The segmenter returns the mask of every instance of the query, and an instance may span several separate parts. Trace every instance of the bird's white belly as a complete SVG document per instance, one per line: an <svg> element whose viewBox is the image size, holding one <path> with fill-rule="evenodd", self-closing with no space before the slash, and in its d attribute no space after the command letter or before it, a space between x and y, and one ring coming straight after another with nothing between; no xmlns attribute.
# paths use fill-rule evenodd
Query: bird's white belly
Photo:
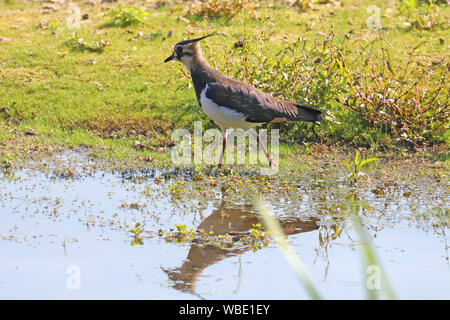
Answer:
<svg viewBox="0 0 450 320"><path fill-rule="evenodd" d="M248 129L258 124L246 121L246 115L226 107L218 105L212 100L206 97L206 90L208 89L208 85L206 85L205 89L202 90L200 97L201 108L209 118L210 118L218 125L223 129L230 128L237 128Z"/></svg>

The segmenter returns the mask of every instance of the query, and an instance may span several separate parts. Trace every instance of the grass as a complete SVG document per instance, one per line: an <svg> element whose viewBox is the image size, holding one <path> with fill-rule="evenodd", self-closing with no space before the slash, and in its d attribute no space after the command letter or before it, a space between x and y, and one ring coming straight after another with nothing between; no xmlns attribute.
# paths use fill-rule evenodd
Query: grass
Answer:
<svg viewBox="0 0 450 320"><path fill-rule="evenodd" d="M137 8L132 6L125 7L119 2L118 8L109 12L107 15L111 17L111 21L106 23L103 27L125 27L138 24L145 23L145 17L149 15L148 12L141 8Z"/></svg>
<svg viewBox="0 0 450 320"><path fill-rule="evenodd" d="M74 147L86 146L92 149L92 155L114 159L131 159L166 164L171 156L145 148L134 148L136 139L148 146L165 144L175 128L191 128L194 120L205 119L205 128L214 126L199 109L193 89L188 87L181 66L175 63L163 64L163 59L170 54L173 44L181 40L214 32L220 34L203 42L205 54L214 59L209 62L224 71L245 79L246 75L221 58L234 51L236 64L246 58L255 63L260 62L251 47L235 48L234 43L245 38L262 50L261 57L276 59L278 53L297 41L300 34L307 41L305 61L310 61L312 53L320 54L320 45L329 37L330 25L338 45L350 33L357 40L375 40L379 35L366 28L367 7L374 4L380 7L385 42L391 44L390 57L394 63L407 63L412 49L418 43L424 43L414 52L416 64L445 66L448 62L446 56L448 49L448 29L438 26L431 31L422 29L412 32L402 26L402 20L395 18L395 5L388 1L373 1L369 4L354 0L342 1L343 7L314 4L314 10L307 8L303 10L272 1L261 2L254 6L247 5L238 8L231 18L199 18L194 21L183 18L187 9L184 2L164 5L138 1L122 1L123 8L114 3L91 6L81 1L75 1L83 14L88 13L88 19L82 20L80 30L67 29L66 19L70 18L63 3L57 10L43 15L40 4L18 0L0 3L0 73L0 154L26 157L38 151L49 152L65 146ZM324 142L328 145L341 144L370 147L387 151L396 149L399 144L393 137L393 132L383 130L382 125L369 126L367 120L350 108L331 102L336 94L332 91L320 105L328 119L320 125L318 140L305 124L280 125L283 140L282 159L288 159L288 152L305 152L301 141L308 143ZM449 137L447 129L426 136L428 144L443 144L446 153ZM259 79L266 90L271 90L293 99L302 99L298 96L288 96L283 89ZM441 6L438 13L448 19L450 6ZM120 21L114 27L108 26L112 15ZM130 21L124 10L135 7L143 10L130 12ZM437 74L428 74L427 81L439 81ZM350 50L349 57L358 55L359 50ZM286 70L284 77L289 77L292 70ZM311 96L321 97L321 90Z"/></svg>
<svg viewBox="0 0 450 320"><path fill-rule="evenodd" d="M370 269L374 267L380 271L378 284L379 288L372 287L368 278L366 282L366 287L367 299L374 300L382 298L378 295L384 292L385 298L396 301L397 297L393 288L385 272L381 267L380 261L377 256L367 233L364 228L360 219L355 218L353 221L356 230L357 229L360 240L362 243L361 254L361 258L364 270L366 274L370 273Z"/></svg>

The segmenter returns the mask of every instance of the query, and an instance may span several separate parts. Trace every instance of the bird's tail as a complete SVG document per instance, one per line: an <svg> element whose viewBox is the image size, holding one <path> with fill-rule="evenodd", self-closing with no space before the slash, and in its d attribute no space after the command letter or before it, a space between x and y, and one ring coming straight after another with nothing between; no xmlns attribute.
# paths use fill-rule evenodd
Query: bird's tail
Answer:
<svg viewBox="0 0 450 320"><path fill-rule="evenodd" d="M301 121L318 122L322 120L321 115L322 112L318 110L311 108L299 105L296 105L297 109L298 109L298 113L296 117L296 120Z"/></svg>

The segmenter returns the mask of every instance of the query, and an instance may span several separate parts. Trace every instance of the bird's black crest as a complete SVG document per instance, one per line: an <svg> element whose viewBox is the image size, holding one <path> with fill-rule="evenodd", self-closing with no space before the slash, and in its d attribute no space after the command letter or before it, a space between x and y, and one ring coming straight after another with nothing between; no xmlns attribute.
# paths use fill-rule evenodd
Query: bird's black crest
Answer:
<svg viewBox="0 0 450 320"><path fill-rule="evenodd" d="M211 36L215 34L210 34L199 38L187 40L182 41L176 44L179 45L185 45L191 43L196 42Z"/></svg>

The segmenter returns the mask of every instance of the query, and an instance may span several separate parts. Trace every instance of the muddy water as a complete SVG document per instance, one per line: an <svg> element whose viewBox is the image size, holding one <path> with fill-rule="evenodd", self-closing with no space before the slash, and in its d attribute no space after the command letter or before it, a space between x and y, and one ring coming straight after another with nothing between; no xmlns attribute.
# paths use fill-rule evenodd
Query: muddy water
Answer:
<svg viewBox="0 0 450 320"><path fill-rule="evenodd" d="M22 169L0 179L0 298L25 299L57 298L62 299L275 299L303 299L308 297L295 274L274 242L256 251L246 247L221 248L216 246L203 246L198 243L168 243L157 235L159 229L167 230L179 223L195 229L214 230L216 234L240 234L251 228L259 219L245 193L231 192L214 183L196 186L195 179L187 177L164 178L161 172L110 173L95 170L88 173L50 168L46 170ZM430 298L450 298L450 269L448 257L448 186L445 182L423 185L419 183L362 187L356 193L342 178L336 182L316 178L288 177L293 180L290 195L286 196L272 190L265 193L265 198L288 236L288 240L309 271L317 288L325 298L366 298L366 272L363 268L360 242L349 217L354 214L361 216L378 258L398 297L403 299ZM136 221L144 224L143 244L131 246L130 231Z"/></svg>

